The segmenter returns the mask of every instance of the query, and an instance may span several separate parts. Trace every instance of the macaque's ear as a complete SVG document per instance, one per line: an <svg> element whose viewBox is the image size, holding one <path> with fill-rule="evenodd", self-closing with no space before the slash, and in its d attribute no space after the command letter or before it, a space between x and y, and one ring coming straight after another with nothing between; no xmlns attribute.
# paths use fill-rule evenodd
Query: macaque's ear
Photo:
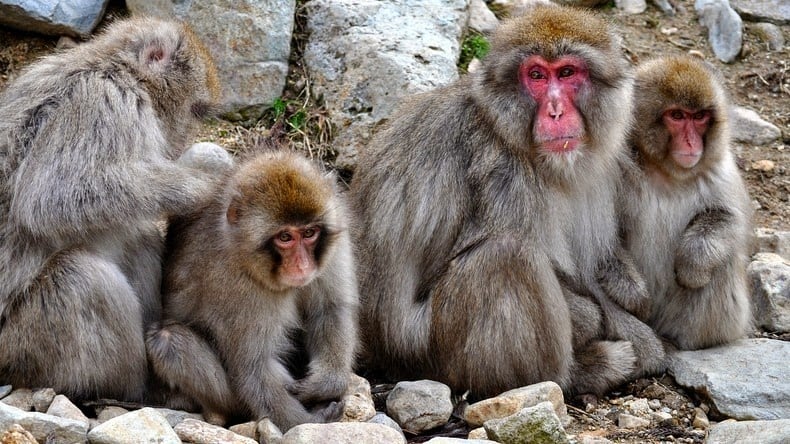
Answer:
<svg viewBox="0 0 790 444"><path fill-rule="evenodd" d="M145 43L139 54L139 60L144 72L154 74L166 72L170 65L176 48L170 43L164 43L162 40L153 38Z"/></svg>

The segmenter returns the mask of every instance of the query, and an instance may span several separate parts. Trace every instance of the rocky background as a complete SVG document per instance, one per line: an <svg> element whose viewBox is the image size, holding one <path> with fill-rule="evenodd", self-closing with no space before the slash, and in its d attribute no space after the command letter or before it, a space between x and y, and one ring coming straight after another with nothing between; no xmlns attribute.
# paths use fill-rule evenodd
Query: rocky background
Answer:
<svg viewBox="0 0 790 444"><path fill-rule="evenodd" d="M522 388L470 405L463 396L453 396L445 385L430 381L380 381L356 377L347 395L345 417L341 423L298 426L283 435L267 420L224 428L209 425L193 413L106 401L77 406L51 390L0 386L0 443L66 442L117 443L163 442L214 443L336 443L459 442L576 442L581 443L636 442L790 443L790 218L788 166L790 135L790 39L790 3L786 0L554 0L558 3L592 6L621 26L625 52L634 63L657 54L693 53L715 64L722 72L733 103L731 111L736 153L756 209L754 254L749 268L757 327L752 337L721 348L672 354L669 373L629 383L599 400L565 400L556 384L548 382ZM113 18L142 13L184 19L204 38L218 63L224 89L224 117L205 124L199 140L216 142L235 152L262 146L290 146L328 163L350 181L358 153L402 97L448 83L474 68L485 48L485 37L502 19L539 0L306 0L150 0L0 1L0 88L34 58L91 35Z"/></svg>

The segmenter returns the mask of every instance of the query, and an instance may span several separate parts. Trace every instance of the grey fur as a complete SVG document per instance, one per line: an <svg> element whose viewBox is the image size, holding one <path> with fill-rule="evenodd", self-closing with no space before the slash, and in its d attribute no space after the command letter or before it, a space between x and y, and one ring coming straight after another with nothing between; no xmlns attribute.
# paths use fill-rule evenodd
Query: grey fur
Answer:
<svg viewBox="0 0 790 444"><path fill-rule="evenodd" d="M492 395L508 389L545 380L557 381L567 391L601 392L624 381L633 372L636 358L631 342L602 340L604 315L586 286L598 286L598 269L618 246L615 206L620 161L627 161L623 143L630 116L631 76L617 38L604 22L582 11L537 5L525 16L502 25L480 70L448 86L407 100L363 152L350 189L359 214L361 314L365 365L384 370L393 378L429 377L449 384L455 391L471 390L476 397ZM565 160L537 153L531 132L537 103L521 89L517 75L519 63L532 53L551 59L567 53L582 57L590 69L590 90L577 96L591 142ZM579 29L599 26L608 32L605 42L574 41L573 32L560 25L533 23L539 13L545 20L577 19ZM551 41L517 41L537 27L567 33ZM557 270L586 292L584 296L572 293L557 278Z"/></svg>
<svg viewBox="0 0 790 444"><path fill-rule="evenodd" d="M91 41L44 58L24 70L0 96L0 352L0 380L17 386L50 387L75 399L105 397L138 400L144 395L147 373L143 326L160 316L159 290L162 238L156 223L163 215L182 212L194 205L210 186L210 179L172 161L185 146L199 120L193 115L194 105L205 110L213 98L209 86L214 67L187 29L181 24L149 19L116 22L106 32Z"/></svg>
<svg viewBox="0 0 790 444"><path fill-rule="evenodd" d="M719 76L703 63L692 58L677 57L651 60L640 65L637 75L636 106L641 123L635 127L631 137L634 154L642 167L627 175L625 216L628 249L645 279L652 303L645 319L656 331L681 349L696 349L718 345L745 336L751 329L751 314L745 273L751 229L750 200L731 151L727 119L728 102ZM683 104L685 100L697 101L684 106L712 110L711 126L704 137L704 152L698 165L689 170L670 166L667 150L669 134L656 116L669 106ZM681 96L667 96L665 85L676 60L696 69L684 71L686 84ZM666 175L646 167L651 161L666 167Z"/></svg>

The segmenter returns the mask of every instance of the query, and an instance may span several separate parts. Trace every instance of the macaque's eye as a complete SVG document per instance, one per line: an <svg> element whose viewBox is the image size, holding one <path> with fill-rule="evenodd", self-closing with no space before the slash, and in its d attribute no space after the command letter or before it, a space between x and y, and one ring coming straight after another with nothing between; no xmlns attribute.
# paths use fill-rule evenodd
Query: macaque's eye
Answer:
<svg viewBox="0 0 790 444"><path fill-rule="evenodd" d="M290 242L293 238L291 234L287 232L282 232L278 235L278 239L282 242Z"/></svg>
<svg viewBox="0 0 790 444"><path fill-rule="evenodd" d="M708 115L708 112L706 111L698 111L693 115L693 119L696 120L701 120L705 119Z"/></svg>
<svg viewBox="0 0 790 444"><path fill-rule="evenodd" d="M566 67L561 68L558 73L559 78L564 78L573 76L575 74L575 70L574 68L570 66L566 66Z"/></svg>
<svg viewBox="0 0 790 444"><path fill-rule="evenodd" d="M317 233L317 230L314 228L308 228L304 230L303 234L304 238L310 238L314 237Z"/></svg>
<svg viewBox="0 0 790 444"><path fill-rule="evenodd" d="M680 110L674 110L670 112L670 117L674 120L683 120L685 116L683 112Z"/></svg>
<svg viewBox="0 0 790 444"><path fill-rule="evenodd" d="M545 78L543 74L539 71L537 70L533 70L529 72L529 77L534 80L542 79Z"/></svg>

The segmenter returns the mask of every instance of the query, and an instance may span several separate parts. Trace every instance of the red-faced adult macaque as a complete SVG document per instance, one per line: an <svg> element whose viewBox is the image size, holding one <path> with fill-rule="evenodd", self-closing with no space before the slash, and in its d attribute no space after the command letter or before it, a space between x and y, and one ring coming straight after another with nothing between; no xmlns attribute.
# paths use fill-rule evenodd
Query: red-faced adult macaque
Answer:
<svg viewBox="0 0 790 444"><path fill-rule="evenodd" d="M193 214L172 222L168 234L164 281L164 322L149 333L147 343L150 360L158 377L201 403L205 414L219 422L228 417L270 417L282 430L306 422L324 422L337 419L343 410L339 401L346 389L356 349L357 288L345 205L332 175L322 173L312 162L293 152L282 151L263 154L248 160L232 171L226 186L215 191L213 201ZM306 377L295 381L283 362L294 350L293 332L301 329L308 365ZM303 404L330 403L310 411Z"/></svg>
<svg viewBox="0 0 790 444"><path fill-rule="evenodd" d="M492 48L481 69L449 86L416 97L404 104L362 154L350 189L359 215L360 275L366 365L387 371L391 377L428 377L448 383L454 390L471 390L474 396L485 396L538 381L553 380L569 391L600 393L628 377L635 368L635 349L629 341L600 341L601 337L623 333L605 331L601 317L623 316L625 324L642 324L615 304L602 310L587 297L600 290L599 271L618 247L615 202L620 161L628 161L623 139L631 113L632 74L611 26L590 11L553 6L536 6L523 16L503 24L493 37ZM644 295L623 297L641 301ZM579 296L569 290L578 289L586 294Z"/></svg>
<svg viewBox="0 0 790 444"><path fill-rule="evenodd" d="M213 108L218 95L216 72L205 49L184 24L152 19L119 20L92 40L37 61L21 73L0 95L0 381L16 386L51 387L75 400L103 397L139 401L144 395L148 371L144 342L145 325L160 318L161 255L164 241L155 223L164 216L183 213L196 206L214 185L212 175L174 161L193 138L201 117Z"/></svg>
<svg viewBox="0 0 790 444"><path fill-rule="evenodd" d="M697 349L725 343L746 335L750 328L751 316L745 275L751 218L750 199L731 152L727 123L727 100L720 77L705 63L691 57L666 57L647 62L638 67L635 91L636 121L629 139L640 169L628 176L626 216L627 245L647 283L651 301L648 322L660 334L682 349Z"/></svg>

